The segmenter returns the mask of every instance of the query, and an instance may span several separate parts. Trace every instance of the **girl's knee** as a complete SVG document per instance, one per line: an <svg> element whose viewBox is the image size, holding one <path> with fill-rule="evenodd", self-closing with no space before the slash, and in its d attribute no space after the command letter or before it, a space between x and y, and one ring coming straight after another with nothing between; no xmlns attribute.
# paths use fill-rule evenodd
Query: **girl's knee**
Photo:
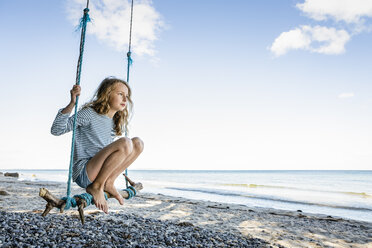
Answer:
<svg viewBox="0 0 372 248"><path fill-rule="evenodd" d="M121 138L117 140L118 148L118 149L126 154L130 154L133 150L133 144L131 139L124 137Z"/></svg>
<svg viewBox="0 0 372 248"><path fill-rule="evenodd" d="M144 148L144 143L139 137L135 137L131 139L133 144L133 149L137 151L138 152L142 152Z"/></svg>

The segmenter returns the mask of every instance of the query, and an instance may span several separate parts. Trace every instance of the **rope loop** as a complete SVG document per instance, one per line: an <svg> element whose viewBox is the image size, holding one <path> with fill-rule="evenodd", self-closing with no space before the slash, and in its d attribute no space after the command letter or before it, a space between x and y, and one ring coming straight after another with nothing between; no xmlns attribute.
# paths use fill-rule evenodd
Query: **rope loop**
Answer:
<svg viewBox="0 0 372 248"><path fill-rule="evenodd" d="M135 188L132 186L128 186L126 190L125 188L124 191L126 191L128 193L128 197L125 199L130 199L135 196L136 196L137 192Z"/></svg>

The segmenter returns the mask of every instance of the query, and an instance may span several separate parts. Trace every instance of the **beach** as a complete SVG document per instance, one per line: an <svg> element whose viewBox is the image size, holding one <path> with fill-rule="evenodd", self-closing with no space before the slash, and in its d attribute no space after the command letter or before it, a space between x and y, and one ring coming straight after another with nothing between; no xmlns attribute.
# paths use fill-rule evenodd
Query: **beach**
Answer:
<svg viewBox="0 0 372 248"><path fill-rule="evenodd" d="M39 195L39 188L45 187L54 195L60 197L65 196L66 184L59 182L49 182L21 180L0 175L0 217L1 221L0 236L0 247L17 247L21 246L32 247L43 246L56 247L208 247L372 247L372 223L298 211L289 211L266 208L254 208L243 205L220 203L210 201L194 200L178 197L149 193L139 193L136 197L125 201L124 206L119 205L114 199L109 200L109 215L97 210L94 206L90 206L85 209L86 222L84 226L79 221L77 209L68 210L61 214L55 208L45 217L41 217L46 203ZM79 194L85 192L76 185L72 188L73 194Z"/></svg>

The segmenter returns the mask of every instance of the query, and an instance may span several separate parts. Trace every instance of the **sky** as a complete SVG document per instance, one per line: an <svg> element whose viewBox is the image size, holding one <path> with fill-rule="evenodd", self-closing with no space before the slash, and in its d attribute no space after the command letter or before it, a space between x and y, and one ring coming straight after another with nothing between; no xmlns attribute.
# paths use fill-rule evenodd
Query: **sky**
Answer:
<svg viewBox="0 0 372 248"><path fill-rule="evenodd" d="M202 0L135 0L133 24L133 64L131 68L130 84L133 92L134 110L130 126L129 137L139 137L145 142L145 151L129 169L240 170L298 170L319 169L370 170L372 163L372 0ZM58 110L69 103L69 91L75 82L76 65L79 53L80 33L77 29L86 1L74 0L0 0L0 68L1 86L0 111L1 115L0 130L0 169L68 169L72 133L57 137L50 134L50 128ZM89 101L100 82L108 75L126 79L126 56L129 32L129 2L125 0L91 0L89 5L92 22L88 24L81 79L82 93L79 104Z"/></svg>

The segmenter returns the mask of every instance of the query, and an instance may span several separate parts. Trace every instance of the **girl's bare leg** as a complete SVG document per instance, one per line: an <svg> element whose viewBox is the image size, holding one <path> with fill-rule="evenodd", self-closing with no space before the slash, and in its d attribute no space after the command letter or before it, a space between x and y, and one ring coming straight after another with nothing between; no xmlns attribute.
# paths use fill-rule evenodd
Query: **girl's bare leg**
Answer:
<svg viewBox="0 0 372 248"><path fill-rule="evenodd" d="M114 170L121 166L128 156L132 153L133 149L133 145L131 140L127 138L121 138L116 141L112 143L104 148L99 152L88 162L86 167L88 176L93 183L88 186L85 190L93 196L96 207L100 209L106 213L108 213L108 208L107 203L104 197L104 187L107 180ZM123 200L121 196L114 195L118 200L119 202Z"/></svg>
<svg viewBox="0 0 372 248"><path fill-rule="evenodd" d="M144 144L142 140L140 138L136 137L132 139L133 149L132 153L128 155L121 165L116 168L110 175L107 179L104 187L104 191L106 191L115 196L122 198L115 187L114 188L114 183L118 176L123 173L123 171L129 167L138 157L142 152L144 148ZM118 200L121 205L123 201Z"/></svg>

